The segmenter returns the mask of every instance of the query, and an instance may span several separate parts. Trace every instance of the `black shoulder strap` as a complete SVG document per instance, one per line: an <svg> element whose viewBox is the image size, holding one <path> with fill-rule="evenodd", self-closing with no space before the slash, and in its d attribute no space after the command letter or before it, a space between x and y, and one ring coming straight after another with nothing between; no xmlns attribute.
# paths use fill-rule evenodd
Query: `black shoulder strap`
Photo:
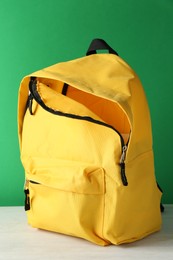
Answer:
<svg viewBox="0 0 173 260"><path fill-rule="evenodd" d="M162 203L160 203L160 208L161 212L164 212L164 207ZM159 190L163 193L163 191L159 184L158 183L157 181L157 186Z"/></svg>

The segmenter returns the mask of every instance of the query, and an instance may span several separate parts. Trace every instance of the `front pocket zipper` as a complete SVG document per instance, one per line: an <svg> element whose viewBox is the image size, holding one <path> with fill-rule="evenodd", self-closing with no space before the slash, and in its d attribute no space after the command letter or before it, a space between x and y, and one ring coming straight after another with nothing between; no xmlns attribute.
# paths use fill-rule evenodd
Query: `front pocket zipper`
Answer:
<svg viewBox="0 0 173 260"><path fill-rule="evenodd" d="M125 171L125 160L127 148L127 145L126 145L122 136L118 130L117 130L112 126L102 121L100 121L88 116L82 116L73 114L65 113L60 111L54 110L54 109L47 106L43 101L37 90L37 82L35 78L36 77L31 77L31 79L29 84L30 96L28 97L33 97L29 99L29 107L30 114L33 115L32 110L32 102L30 99L32 99L34 98L37 103L44 109L48 112L49 112L56 115L61 116L67 117L80 120L84 120L110 128L116 132L119 135L121 143L122 151L122 153L120 159L120 164L119 162L120 168L120 173L122 182L124 186L128 186L128 184Z"/></svg>
<svg viewBox="0 0 173 260"><path fill-rule="evenodd" d="M35 184L41 184L38 182L30 180L29 182Z"/></svg>
<svg viewBox="0 0 173 260"><path fill-rule="evenodd" d="M31 210L30 209L30 197L29 190L27 187L24 191L25 195L25 211Z"/></svg>
<svg viewBox="0 0 173 260"><path fill-rule="evenodd" d="M25 197L25 211L31 210L30 209L30 194L28 185L29 183L38 184L39 186L40 183L30 180L26 180L25 183L25 187L24 191Z"/></svg>
<svg viewBox="0 0 173 260"><path fill-rule="evenodd" d="M82 165L80 164L76 166L76 163L72 164L70 162L65 165L60 163L58 166L43 168L36 167L37 169L37 174L27 173L26 172L25 191L24 189L25 195L25 209L26 211L30 209L30 188L35 186L36 187L43 187L61 192L68 192L83 195L91 195L96 196L105 194L104 169L96 166L89 166L84 164Z"/></svg>

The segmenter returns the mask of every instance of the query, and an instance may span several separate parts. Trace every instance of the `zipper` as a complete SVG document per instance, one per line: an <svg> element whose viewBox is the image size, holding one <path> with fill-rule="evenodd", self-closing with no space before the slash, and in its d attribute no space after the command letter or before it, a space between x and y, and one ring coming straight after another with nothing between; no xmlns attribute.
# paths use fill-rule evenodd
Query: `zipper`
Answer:
<svg viewBox="0 0 173 260"><path fill-rule="evenodd" d="M35 184L41 184L37 182L32 180L29 180L30 183Z"/></svg>
<svg viewBox="0 0 173 260"><path fill-rule="evenodd" d="M33 96L31 91L30 90L26 105L26 110L28 108L31 115L33 115L32 107L34 96ZM31 85L35 82L36 78L37 77L31 77L29 85L29 89Z"/></svg>
<svg viewBox="0 0 173 260"><path fill-rule="evenodd" d="M26 178L24 187L25 199L25 211L31 210L30 209L30 201L29 186L29 182Z"/></svg>
<svg viewBox="0 0 173 260"><path fill-rule="evenodd" d="M127 147L127 145L123 145L125 146L122 146L122 152L120 160L121 175L121 178L124 186L127 186L128 184L125 171L125 162Z"/></svg>
<svg viewBox="0 0 173 260"><path fill-rule="evenodd" d="M24 188L25 200L25 211L26 211L30 210L30 196L29 187L29 183L37 184L41 184L40 183L30 180L26 179L25 182Z"/></svg>
<svg viewBox="0 0 173 260"><path fill-rule="evenodd" d="M125 143L123 138L119 131L117 130L112 126L106 123L92 118L88 116L82 116L66 113L59 111L53 109L47 106L46 105L41 98L37 90L37 82L35 78L31 78L31 80L29 84L30 94L30 102L28 107L29 107L30 113L32 116L32 103L33 97L39 105L48 112L49 112L56 115L63 116L67 117L81 120L85 120L96 124L102 125L106 127L110 128L116 132L119 136L121 141L122 153L120 159L120 173L122 182L124 186L127 186L128 184L125 171L125 162L127 147L129 147Z"/></svg>
<svg viewBox="0 0 173 260"><path fill-rule="evenodd" d="M33 95L30 93L29 92L28 98L26 104L26 108L25 112L28 108L30 113L32 116L33 114L32 108L33 100Z"/></svg>
<svg viewBox="0 0 173 260"><path fill-rule="evenodd" d="M31 93L30 93L28 97L28 108L31 115L33 115L32 107L33 101L33 97Z"/></svg>

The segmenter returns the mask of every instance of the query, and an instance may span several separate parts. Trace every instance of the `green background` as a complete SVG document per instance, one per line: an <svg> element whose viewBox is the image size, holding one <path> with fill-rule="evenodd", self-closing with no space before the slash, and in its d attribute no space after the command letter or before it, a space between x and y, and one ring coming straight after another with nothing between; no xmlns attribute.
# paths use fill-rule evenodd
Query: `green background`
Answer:
<svg viewBox="0 0 173 260"><path fill-rule="evenodd" d="M17 132L17 109L18 89L22 77L32 72L56 63L83 56L92 38L103 38L129 63L139 76L143 84L147 96L151 114L153 131L156 175L157 179L164 191L163 203L173 203L173 156L172 152L173 136L172 132L173 122L172 102L173 92L173 0L167 0L46 0L0 0L0 7L0 205L23 205L24 196L23 191L24 174L20 159Z"/></svg>

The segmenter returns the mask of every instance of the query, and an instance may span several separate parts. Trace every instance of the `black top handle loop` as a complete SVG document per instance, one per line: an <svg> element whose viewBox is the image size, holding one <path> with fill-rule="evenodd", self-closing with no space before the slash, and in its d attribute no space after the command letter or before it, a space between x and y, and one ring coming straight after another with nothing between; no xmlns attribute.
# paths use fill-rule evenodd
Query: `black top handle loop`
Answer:
<svg viewBox="0 0 173 260"><path fill-rule="evenodd" d="M114 54L118 56L118 53L113 49L102 39L94 39L91 43L86 53L86 55L96 54L96 51L99 50L107 50L110 52L108 53Z"/></svg>

